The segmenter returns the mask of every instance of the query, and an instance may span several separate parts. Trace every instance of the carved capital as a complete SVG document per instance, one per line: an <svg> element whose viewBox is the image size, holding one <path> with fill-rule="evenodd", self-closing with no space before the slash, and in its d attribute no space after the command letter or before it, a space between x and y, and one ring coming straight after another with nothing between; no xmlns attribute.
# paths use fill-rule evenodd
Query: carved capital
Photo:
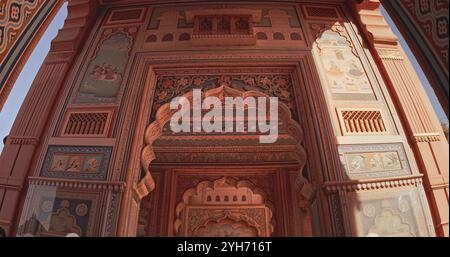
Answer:
<svg viewBox="0 0 450 257"><path fill-rule="evenodd" d="M341 191L351 192L358 191L366 191L393 188L408 186L416 186L422 184L422 174L420 175L409 176L393 178L374 179L370 180L348 181L333 181L325 182L324 187L325 191L329 194L332 194Z"/></svg>
<svg viewBox="0 0 450 257"><path fill-rule="evenodd" d="M134 190L135 196L137 199L135 199L139 201L141 200L151 192L154 190L155 186L155 182L153 178L150 173L151 172L146 172L146 174L143 179L139 181L139 183L135 186Z"/></svg>
<svg viewBox="0 0 450 257"><path fill-rule="evenodd" d="M87 29L89 29L96 18L96 14L99 6L100 6L99 0L69 0L68 9L68 15L65 21L63 28L59 32L56 38L52 42L50 52L63 52L65 51L76 52L76 50L82 46L82 42L85 36Z"/></svg>
<svg viewBox="0 0 450 257"><path fill-rule="evenodd" d="M39 139L34 137L20 137L8 136L7 139L7 143L15 145L37 145L39 141Z"/></svg>
<svg viewBox="0 0 450 257"><path fill-rule="evenodd" d="M297 178L295 182L296 188L296 190L299 194L301 199L303 199L306 201L300 201L302 202L301 207L303 207L307 208L310 204L314 202L316 195L316 189L313 184L312 184L300 173Z"/></svg>
<svg viewBox="0 0 450 257"><path fill-rule="evenodd" d="M396 48L376 48L377 51L381 59L388 60L404 60L404 55Z"/></svg>
<svg viewBox="0 0 450 257"><path fill-rule="evenodd" d="M355 8L354 8L359 16L359 20L368 39L372 41L374 45L398 45L398 40L396 36L392 31L381 13L379 0L362 0L359 4L355 1Z"/></svg>

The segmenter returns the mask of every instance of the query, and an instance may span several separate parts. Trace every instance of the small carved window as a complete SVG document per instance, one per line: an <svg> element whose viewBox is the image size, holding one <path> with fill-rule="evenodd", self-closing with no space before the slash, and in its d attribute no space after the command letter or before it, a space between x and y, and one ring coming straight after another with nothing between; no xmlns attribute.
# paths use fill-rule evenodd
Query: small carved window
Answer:
<svg viewBox="0 0 450 257"><path fill-rule="evenodd" d="M107 135L110 118L110 112L71 112L68 116L68 118L64 126L63 132L63 136L99 136L101 137Z"/></svg>
<svg viewBox="0 0 450 257"><path fill-rule="evenodd" d="M279 32L277 32L273 34L273 39L276 40L285 40L285 38L283 34Z"/></svg>
<svg viewBox="0 0 450 257"><path fill-rule="evenodd" d="M250 20L250 16L244 15L219 15L215 16L195 16L195 34L205 35L206 34L217 35L240 34L252 34L252 29Z"/></svg>
<svg viewBox="0 0 450 257"><path fill-rule="evenodd" d="M222 16L217 19L217 30L218 34L230 34L231 32L231 23L230 21L231 17L229 16Z"/></svg>
<svg viewBox="0 0 450 257"><path fill-rule="evenodd" d="M209 34L213 32L213 18L211 17L200 17L198 20L198 32L202 34Z"/></svg>
<svg viewBox="0 0 450 257"><path fill-rule="evenodd" d="M236 32L239 34L249 34L250 27L249 22L249 21L248 17L236 17L235 28L236 26Z"/></svg>
<svg viewBox="0 0 450 257"><path fill-rule="evenodd" d="M260 40L267 40L268 38L266 34L267 33L262 32L258 32L256 35L257 39Z"/></svg>

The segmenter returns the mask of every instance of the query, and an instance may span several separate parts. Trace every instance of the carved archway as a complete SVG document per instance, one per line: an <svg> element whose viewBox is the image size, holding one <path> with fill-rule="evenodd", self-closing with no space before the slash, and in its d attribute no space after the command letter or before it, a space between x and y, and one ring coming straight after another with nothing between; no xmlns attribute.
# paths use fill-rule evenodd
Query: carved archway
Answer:
<svg viewBox="0 0 450 257"><path fill-rule="evenodd" d="M244 180L238 181L232 178L224 177L213 182L209 181L202 181L196 186L185 191L180 202L176 205L176 218L174 226L175 234L179 236L257 236L263 237L271 235L274 229L272 218L272 204L267 200L266 193L261 189L255 187L251 182Z"/></svg>
<svg viewBox="0 0 450 257"><path fill-rule="evenodd" d="M141 164L145 174L141 180L137 184L134 189L137 197L140 200L149 194L155 187L155 182L150 171L150 164L156 157L152 144L162 135L164 126L178 110L170 108L170 103L166 103L159 108L156 113L155 120L145 129L144 140L145 145L141 154ZM295 157L299 165L299 172L296 181L297 190L307 204L314 200L314 188L310 181L304 177L302 172L305 166L307 158L305 149L302 144L304 136L303 130L299 124L293 118L289 107L280 101L278 114L279 120L283 122L287 129L288 133L296 142L295 152ZM222 100L225 96L242 97L244 100L249 97L264 97L269 98L269 96L261 92L255 91L249 91L243 92L229 87L227 83L222 83L219 87L211 89L202 93L202 97L214 96ZM187 99L192 103L193 95L192 91L181 96Z"/></svg>

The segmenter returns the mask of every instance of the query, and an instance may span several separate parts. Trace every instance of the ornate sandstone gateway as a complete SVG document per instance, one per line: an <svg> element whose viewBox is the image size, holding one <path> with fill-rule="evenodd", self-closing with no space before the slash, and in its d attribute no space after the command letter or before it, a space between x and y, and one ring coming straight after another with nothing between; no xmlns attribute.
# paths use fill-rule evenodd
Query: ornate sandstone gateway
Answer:
<svg viewBox="0 0 450 257"><path fill-rule="evenodd" d="M418 78L379 11L379 1L257 1L251 2L102 0L71 0L65 25L54 40L50 51L36 78L8 137L0 159L0 227L8 236L62 236L73 233L83 236L436 236L448 236L448 143ZM172 133L168 123L175 110L169 108L170 101L177 96L190 97L193 88L201 88L204 96L276 97L280 100L278 141L273 144L259 144L259 133ZM43 4L37 1L2 1L0 16L20 2Z"/></svg>

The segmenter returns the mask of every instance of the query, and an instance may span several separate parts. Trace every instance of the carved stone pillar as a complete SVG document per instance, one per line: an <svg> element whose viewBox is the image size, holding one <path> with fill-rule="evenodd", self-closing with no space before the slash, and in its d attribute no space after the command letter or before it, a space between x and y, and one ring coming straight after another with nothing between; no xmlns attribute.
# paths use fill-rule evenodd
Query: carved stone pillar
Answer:
<svg viewBox="0 0 450 257"><path fill-rule="evenodd" d="M437 236L449 236L448 224L449 212L448 192L449 186L449 161L448 157L449 147L439 122L423 87L411 64L400 46L396 37L392 32L380 12L380 4L378 0L367 0L356 6L363 29L369 42L373 45L374 56L380 56L376 60L393 97L396 101L397 108L406 129L408 140L414 152L419 169L423 174L424 186L432 213Z"/></svg>
<svg viewBox="0 0 450 257"><path fill-rule="evenodd" d="M0 226L5 230L7 235L13 235L16 229L15 224L19 215L18 211L22 200L26 179L34 164L35 152L40 146L48 120L54 108L56 98L63 87L66 76L89 28L97 10L98 0L70 0L68 7L68 16L63 27L52 42L50 51L46 58L37 75L15 121L0 158L0 205Z"/></svg>

